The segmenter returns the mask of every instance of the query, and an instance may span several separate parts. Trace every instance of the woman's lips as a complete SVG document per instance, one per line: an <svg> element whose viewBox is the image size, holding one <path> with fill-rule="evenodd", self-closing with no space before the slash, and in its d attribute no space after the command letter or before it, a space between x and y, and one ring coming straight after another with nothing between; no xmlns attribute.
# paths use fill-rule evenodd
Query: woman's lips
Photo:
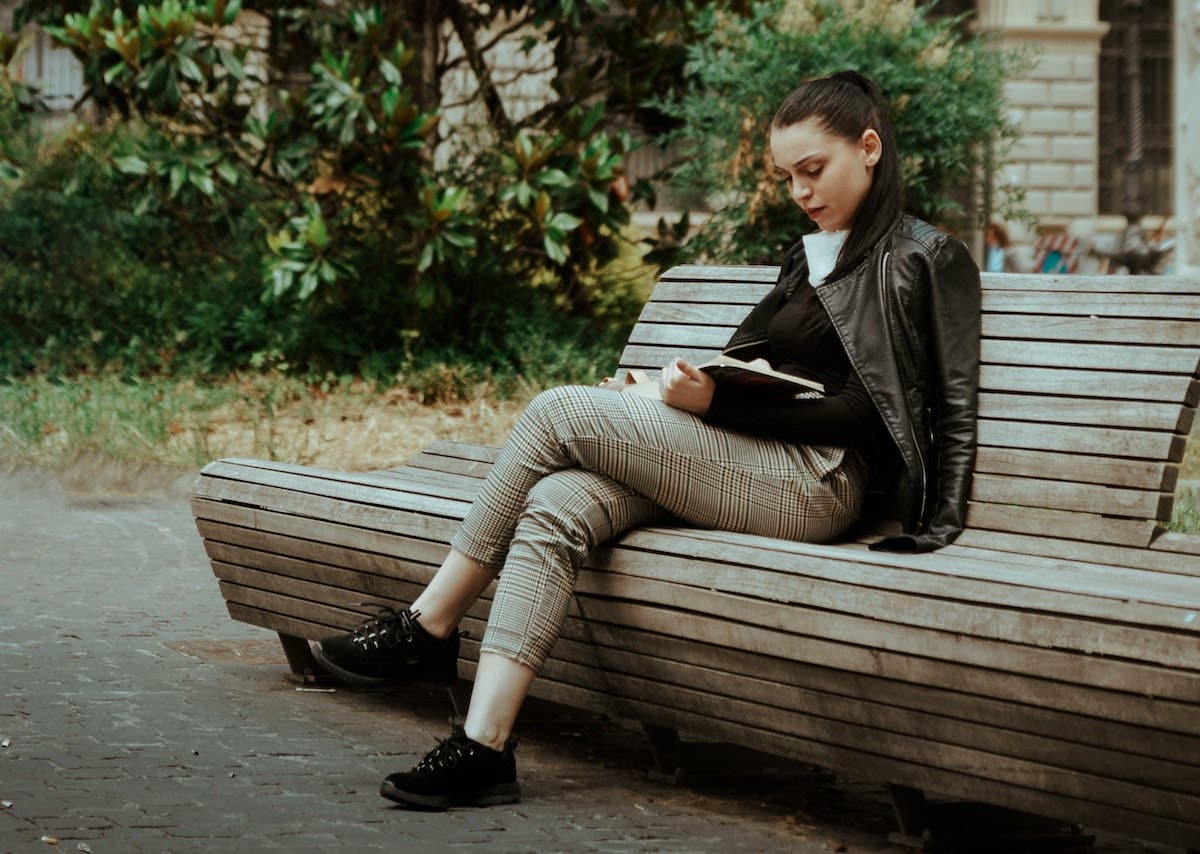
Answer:
<svg viewBox="0 0 1200 854"><path fill-rule="evenodd" d="M805 209L806 214L810 217L810 219L816 220L824 210L822 206L809 209Z"/></svg>

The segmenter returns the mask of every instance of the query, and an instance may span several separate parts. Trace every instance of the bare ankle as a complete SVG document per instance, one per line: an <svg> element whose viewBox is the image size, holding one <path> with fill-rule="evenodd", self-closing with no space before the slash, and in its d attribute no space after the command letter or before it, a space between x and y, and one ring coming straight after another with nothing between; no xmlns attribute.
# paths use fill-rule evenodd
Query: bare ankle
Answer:
<svg viewBox="0 0 1200 854"><path fill-rule="evenodd" d="M413 616L418 625L427 633L435 639L442 640L449 637L457 627L456 625L449 625L443 620L439 620L434 616L427 615L414 608L412 611Z"/></svg>
<svg viewBox="0 0 1200 854"><path fill-rule="evenodd" d="M506 746L508 738L508 733L502 733L498 727L478 727L471 720L464 725L464 732L470 739L495 751L502 752Z"/></svg>

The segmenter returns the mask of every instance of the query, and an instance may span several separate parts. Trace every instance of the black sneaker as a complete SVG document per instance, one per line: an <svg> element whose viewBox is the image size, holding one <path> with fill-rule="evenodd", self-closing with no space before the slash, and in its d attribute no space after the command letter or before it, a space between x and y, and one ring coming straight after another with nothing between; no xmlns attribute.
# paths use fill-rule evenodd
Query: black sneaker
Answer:
<svg viewBox="0 0 1200 854"><path fill-rule="evenodd" d="M329 637L314 644L313 653L318 662L331 673L349 683L357 685L378 685L390 682L422 680L452 684L457 678L457 663L461 633L456 631L443 640L433 637L417 621L418 614L406 608L402 612L384 606L377 615L365 621L347 634Z"/></svg>
<svg viewBox="0 0 1200 854"><path fill-rule="evenodd" d="M389 775L382 783L380 793L384 797L399 803L433 809L445 809L452 806L485 806L515 803L520 800L514 757L515 741L510 739L503 751L496 751L467 737L461 727L455 727L450 738L442 742L421 760L411 771Z"/></svg>

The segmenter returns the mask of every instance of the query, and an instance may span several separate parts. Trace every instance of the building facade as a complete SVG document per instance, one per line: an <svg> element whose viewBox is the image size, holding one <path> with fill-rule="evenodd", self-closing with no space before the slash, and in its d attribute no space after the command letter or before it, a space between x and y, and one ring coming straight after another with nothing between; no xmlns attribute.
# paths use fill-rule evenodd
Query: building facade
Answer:
<svg viewBox="0 0 1200 854"><path fill-rule="evenodd" d="M976 26L997 35L1004 44L1032 49L1036 57L1031 71L1005 86L1011 117L1020 134L1008 164L993 179L998 193L1019 186L1036 224L1015 226L1017 242L1059 232L1110 247L1118 239L1130 216L1155 238L1176 240L1171 268L1200 270L1200 3L1195 0L978 0Z"/></svg>

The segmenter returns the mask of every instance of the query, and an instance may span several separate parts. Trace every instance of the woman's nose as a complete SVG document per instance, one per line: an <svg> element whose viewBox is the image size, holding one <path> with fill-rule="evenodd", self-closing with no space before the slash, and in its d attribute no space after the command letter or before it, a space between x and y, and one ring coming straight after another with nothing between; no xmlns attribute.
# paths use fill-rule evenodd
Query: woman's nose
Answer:
<svg viewBox="0 0 1200 854"><path fill-rule="evenodd" d="M795 182L793 189L793 197L795 201L800 202L808 199L812 194L812 188L803 183L799 182Z"/></svg>

